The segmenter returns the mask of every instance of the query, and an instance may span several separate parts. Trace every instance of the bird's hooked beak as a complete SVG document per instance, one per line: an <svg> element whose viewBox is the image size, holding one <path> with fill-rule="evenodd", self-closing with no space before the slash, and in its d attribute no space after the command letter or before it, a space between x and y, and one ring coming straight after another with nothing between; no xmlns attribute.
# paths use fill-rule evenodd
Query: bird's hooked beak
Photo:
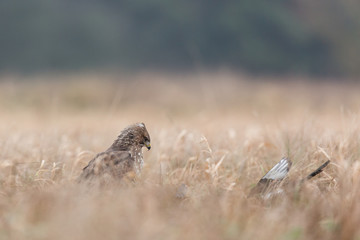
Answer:
<svg viewBox="0 0 360 240"><path fill-rule="evenodd" d="M151 145L149 141L145 141L145 145L148 150L152 149L151 148Z"/></svg>

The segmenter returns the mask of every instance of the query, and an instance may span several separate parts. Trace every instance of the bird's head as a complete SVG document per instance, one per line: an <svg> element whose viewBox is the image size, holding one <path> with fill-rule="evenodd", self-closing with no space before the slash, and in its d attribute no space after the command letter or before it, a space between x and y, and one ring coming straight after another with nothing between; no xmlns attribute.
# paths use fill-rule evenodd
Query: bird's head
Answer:
<svg viewBox="0 0 360 240"><path fill-rule="evenodd" d="M110 148L114 150L125 151L129 151L132 147L136 146L140 146L141 148L145 146L149 151L151 147L150 141L150 137L144 123L137 123L127 127L123 130Z"/></svg>
<svg viewBox="0 0 360 240"><path fill-rule="evenodd" d="M149 134L146 128L144 123L138 123L136 124L135 125L135 131L139 134L136 134L140 137L137 139L136 138L137 145L138 143L141 147L145 147L144 146L149 150L151 149L150 138Z"/></svg>

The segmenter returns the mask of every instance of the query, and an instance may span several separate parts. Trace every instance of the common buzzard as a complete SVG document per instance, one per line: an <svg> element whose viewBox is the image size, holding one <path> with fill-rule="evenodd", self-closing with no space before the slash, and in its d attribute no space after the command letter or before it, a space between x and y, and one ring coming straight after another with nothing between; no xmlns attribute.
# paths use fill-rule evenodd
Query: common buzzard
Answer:
<svg viewBox="0 0 360 240"><path fill-rule="evenodd" d="M98 154L93 158L83 170L79 178L80 183L85 180L98 179L104 180L111 179L113 180L120 179L129 174L132 175L139 176L141 172L144 162L141 148L145 146L149 151L151 147L150 142L150 137L144 123L136 123L125 128L110 147L105 151Z"/></svg>

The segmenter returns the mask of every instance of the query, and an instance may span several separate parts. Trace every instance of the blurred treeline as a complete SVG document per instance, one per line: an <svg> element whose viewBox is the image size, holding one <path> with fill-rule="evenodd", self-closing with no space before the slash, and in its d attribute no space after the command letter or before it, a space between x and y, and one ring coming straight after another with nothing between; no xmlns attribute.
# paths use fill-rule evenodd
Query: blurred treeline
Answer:
<svg viewBox="0 0 360 240"><path fill-rule="evenodd" d="M356 75L360 74L360 0L235 0L183 0L179 1L159 0L0 0L0 72L24 71L104 69L111 68L136 70L140 69L173 70L186 70L226 68L254 73L267 74Z"/></svg>

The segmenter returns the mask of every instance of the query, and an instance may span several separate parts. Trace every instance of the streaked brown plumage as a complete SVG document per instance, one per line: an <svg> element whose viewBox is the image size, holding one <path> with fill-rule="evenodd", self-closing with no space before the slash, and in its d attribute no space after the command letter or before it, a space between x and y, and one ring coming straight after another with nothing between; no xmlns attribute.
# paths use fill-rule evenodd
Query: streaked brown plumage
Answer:
<svg viewBox="0 0 360 240"><path fill-rule="evenodd" d="M150 142L150 137L144 123L136 123L125 128L111 146L107 150L96 155L83 170L79 178L80 183L81 182L86 180L101 179L99 180L110 179L114 180L123 178L126 174L140 175L143 165L142 147L146 147L150 150L151 147Z"/></svg>

